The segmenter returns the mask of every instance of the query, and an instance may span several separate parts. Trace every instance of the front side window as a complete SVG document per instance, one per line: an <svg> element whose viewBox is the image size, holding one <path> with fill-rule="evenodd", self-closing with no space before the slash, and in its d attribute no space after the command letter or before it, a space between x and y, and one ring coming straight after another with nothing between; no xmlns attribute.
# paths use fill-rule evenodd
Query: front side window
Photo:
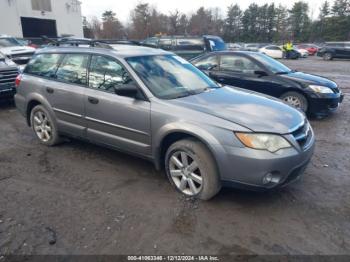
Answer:
<svg viewBox="0 0 350 262"><path fill-rule="evenodd" d="M27 65L24 72L30 74L39 76L52 78L55 77L55 74L60 60L63 55L59 54L41 54L37 55L32 59L30 61Z"/></svg>
<svg viewBox="0 0 350 262"><path fill-rule="evenodd" d="M246 73L254 73L254 71L259 70L260 70L259 66L258 66L246 57L238 56L226 55L222 55L220 61L220 69L223 70L239 72Z"/></svg>
<svg viewBox="0 0 350 262"><path fill-rule="evenodd" d="M185 60L175 55L157 55L155 56L140 56L127 58L126 60L144 83L156 97L164 99L172 99L197 94L212 89L220 88L220 87L201 71Z"/></svg>
<svg viewBox="0 0 350 262"><path fill-rule="evenodd" d="M132 80L128 73L120 63L115 60L115 59L103 56L92 56L89 75L89 87L95 89L112 93L115 93L115 89L120 85L129 84Z"/></svg>
<svg viewBox="0 0 350 262"><path fill-rule="evenodd" d="M198 68L202 70L214 70L218 68L218 59L216 55L212 56L210 56L203 59L199 61L194 63L194 65Z"/></svg>
<svg viewBox="0 0 350 262"><path fill-rule="evenodd" d="M291 69L286 66L278 61L266 55L258 53L253 53L249 55L257 60L272 72L276 74L282 74L291 72Z"/></svg>
<svg viewBox="0 0 350 262"><path fill-rule="evenodd" d="M67 54L64 58L56 73L56 79L62 81L74 84L85 85L86 85L87 81L87 65L89 57L89 55L81 54Z"/></svg>

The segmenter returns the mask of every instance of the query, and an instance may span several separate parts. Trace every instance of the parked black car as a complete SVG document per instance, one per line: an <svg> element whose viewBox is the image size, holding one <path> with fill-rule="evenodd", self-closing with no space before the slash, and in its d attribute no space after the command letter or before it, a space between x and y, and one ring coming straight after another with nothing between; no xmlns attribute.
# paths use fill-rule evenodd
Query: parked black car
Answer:
<svg viewBox="0 0 350 262"><path fill-rule="evenodd" d="M287 103L305 112L313 115L322 116L328 115L332 111L336 110L343 99L343 94L335 82L319 76L299 72L292 70L276 60L260 53L239 51L235 52L216 52L204 55L190 61L206 73L212 78L220 83L247 89L262 93L282 99Z"/></svg>
<svg viewBox="0 0 350 262"><path fill-rule="evenodd" d="M1 53L0 54L0 99L12 99L15 93L15 80L19 72L16 64L11 60Z"/></svg>
<svg viewBox="0 0 350 262"><path fill-rule="evenodd" d="M170 36L154 37L148 38L141 42L140 43L141 45L150 47L159 48L167 51L171 51L182 57L186 59L191 59L198 56L208 52L219 51L227 50L226 44L220 37L216 36L209 35L205 35L201 37L191 36Z"/></svg>
<svg viewBox="0 0 350 262"><path fill-rule="evenodd" d="M332 60L333 58L337 58L350 59L350 42L328 42L330 43L326 43L326 45L319 49L319 50L317 54L318 56L323 57L324 60Z"/></svg>

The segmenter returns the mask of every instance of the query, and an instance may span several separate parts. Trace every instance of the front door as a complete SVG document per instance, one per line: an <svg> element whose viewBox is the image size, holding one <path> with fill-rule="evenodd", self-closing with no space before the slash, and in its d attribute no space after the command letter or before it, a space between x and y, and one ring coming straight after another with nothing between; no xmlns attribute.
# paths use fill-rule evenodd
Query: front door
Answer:
<svg viewBox="0 0 350 262"><path fill-rule="evenodd" d="M219 70L210 72L210 76L220 83L248 89L253 90L257 89L264 81L259 76L255 74L255 71L262 70L247 57L236 55L221 55L219 59Z"/></svg>
<svg viewBox="0 0 350 262"><path fill-rule="evenodd" d="M130 77L127 71L116 59L105 56L93 55L91 61L89 73L89 85L86 91L85 102L87 126L87 136L90 140L144 156L151 156L150 115L150 103L144 99L142 95L138 98L119 96L115 93L115 89L124 84L129 84L133 81Z"/></svg>

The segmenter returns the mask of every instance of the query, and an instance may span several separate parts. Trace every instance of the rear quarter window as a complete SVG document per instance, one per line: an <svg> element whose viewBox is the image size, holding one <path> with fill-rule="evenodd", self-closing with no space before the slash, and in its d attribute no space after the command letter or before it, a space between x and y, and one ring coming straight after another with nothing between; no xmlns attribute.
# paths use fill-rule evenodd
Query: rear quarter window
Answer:
<svg viewBox="0 0 350 262"><path fill-rule="evenodd" d="M60 59L64 55L58 54L38 54L32 59L30 61L27 65L25 70L24 73L45 77L53 78L54 77L59 64Z"/></svg>

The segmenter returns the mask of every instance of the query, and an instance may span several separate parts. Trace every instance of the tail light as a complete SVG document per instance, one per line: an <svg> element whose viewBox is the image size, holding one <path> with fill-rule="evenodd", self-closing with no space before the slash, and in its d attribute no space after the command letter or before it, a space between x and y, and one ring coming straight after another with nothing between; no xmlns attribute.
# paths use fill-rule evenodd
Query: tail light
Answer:
<svg viewBox="0 0 350 262"><path fill-rule="evenodd" d="M22 78L22 74L20 74L16 77L15 81L15 85L17 89L18 88L21 82Z"/></svg>

